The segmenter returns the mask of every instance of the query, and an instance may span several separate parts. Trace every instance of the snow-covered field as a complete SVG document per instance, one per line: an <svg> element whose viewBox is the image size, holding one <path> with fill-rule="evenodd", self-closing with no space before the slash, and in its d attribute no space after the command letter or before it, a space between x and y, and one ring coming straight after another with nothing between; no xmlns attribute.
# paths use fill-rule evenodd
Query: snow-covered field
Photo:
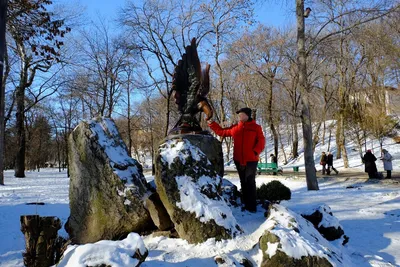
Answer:
<svg viewBox="0 0 400 267"><path fill-rule="evenodd" d="M292 210L299 212L315 205L324 203L329 205L343 227L346 235L350 237L349 243L341 249L344 254L349 255L353 266L400 266L400 185L397 181L387 180L376 182L359 179L331 178L324 178L319 180L320 191L307 191L305 180L282 176L257 176L257 186L277 178L292 190L292 199L281 203ZM44 216L58 216L64 223L69 216L68 197L68 186L69 182L65 172L60 173L56 170L46 169L39 172L27 172L27 178L21 179L13 178L13 171L5 171L5 186L0 186L0 266L23 266L22 255L24 248L24 240L20 228L19 215L38 214ZM263 210L260 206L257 213L242 212L238 209L233 209L234 216L246 233L232 240L217 242L211 239L204 243L196 245L188 244L185 240L146 236L142 237L149 254L142 266L215 266L214 257L219 255L227 259L226 265L244 256L256 263L260 263L261 255L258 246L254 247L265 228L266 220L263 215ZM235 175L228 177L234 184L239 185L239 180ZM25 205L30 202L45 202L45 206ZM145 178L152 180L151 175ZM63 229L60 234L66 235ZM349 185L354 187L346 189Z"/></svg>
<svg viewBox="0 0 400 267"><path fill-rule="evenodd" d="M308 213L313 208L322 204L328 205L349 238L349 242L344 247L337 241L326 243L321 242L318 246L308 247L288 238L293 256L304 251L321 251L321 244L325 244L323 250L330 248L344 260L340 266L336 261L335 266L351 267L382 266L400 266L400 180L397 173L400 168L400 145L395 143L390 139L386 139L383 146L393 155L394 180L371 180L363 179L363 167L357 147L350 139L346 145L348 154L350 169L343 169L343 159L335 160L334 165L340 172L339 176L318 178L320 191L307 191L305 179L296 177L293 173L288 173L292 166L300 166L300 171L304 171L304 159L301 149L299 158L290 161L284 166L282 152L279 157L279 165L284 168L283 176L257 176L257 186L278 179L292 190L292 199L281 203L285 207L298 213ZM201 244L193 245L181 239L172 239L164 237L142 236L143 243L138 235L131 234L123 241L114 242L104 241L82 248L76 249L77 253L71 253L75 250L71 246L66 257L72 260L65 266L71 267L86 266L82 261L83 255L91 260L97 257L105 257L109 260L108 264L114 267L132 266L134 261L125 255L139 247L143 250L143 244L149 250L149 254L142 266L185 266L195 267L216 266L214 259L217 255L224 259L226 263L218 266L238 266L243 258L247 258L258 266L262 259L262 253L257 245L260 237L271 224L264 216L264 210L259 205L257 213L242 212L239 208L232 208L233 218L245 232L231 240L217 241L210 239ZM44 169L39 172L26 172L27 178L19 179L13 177L13 171L5 171L5 186L0 186L0 266L14 267L23 266L22 255L25 246L23 235L20 230L20 216L35 214L43 216L57 216L65 223L69 215L69 181L65 171L59 173L57 169ZM329 146L332 153L336 155L334 134L329 145L328 137L317 145L314 157L317 169L320 169L319 158L322 151L327 151ZM364 148L372 149L376 157L380 158L380 149L376 141L368 140ZM240 183L236 173L232 173L227 178L240 188ZM271 140L267 138L266 155L272 154L273 148ZM285 149L287 156L290 152L290 143L285 141ZM25 204L31 202L45 202L43 206ZM378 170L382 171L382 161L377 161ZM61 229L58 234L66 236L65 230ZM153 176L147 175L147 181L153 180ZM299 147L302 147L302 139L300 134ZM233 167L225 166L226 171ZM345 175L352 173L350 178ZM282 215L280 210L278 217ZM313 243L305 241L309 245Z"/></svg>

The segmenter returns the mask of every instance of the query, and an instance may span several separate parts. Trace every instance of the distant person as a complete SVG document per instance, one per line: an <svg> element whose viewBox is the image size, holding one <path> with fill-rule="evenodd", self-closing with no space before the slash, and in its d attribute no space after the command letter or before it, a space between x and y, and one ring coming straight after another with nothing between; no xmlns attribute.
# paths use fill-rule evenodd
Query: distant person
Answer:
<svg viewBox="0 0 400 267"><path fill-rule="evenodd" d="M383 161L384 169L387 173L387 174L386 178L390 179L391 178L392 166L392 157L390 153L385 149L382 149L382 157L380 159Z"/></svg>
<svg viewBox="0 0 400 267"><path fill-rule="evenodd" d="M332 167L332 170L336 172L336 174L340 173L333 167L333 155L329 150L327 157L327 166L328 166L327 170L327 174L330 175L331 169Z"/></svg>
<svg viewBox="0 0 400 267"><path fill-rule="evenodd" d="M251 116L251 109L246 107L241 109L236 112L239 117L239 123L227 128L223 128L212 119L212 114L206 114L207 118L206 119L209 126L217 135L225 137L232 136L234 141L234 154L233 158L240 178L240 182L242 190L242 203L244 204L244 208L251 212L256 212L256 186L255 179L259 157L260 153L264 150L265 142L265 138L261 126L256 123Z"/></svg>
<svg viewBox="0 0 400 267"><path fill-rule="evenodd" d="M325 152L322 152L321 158L320 161L320 165L322 165L322 174L325 174L326 172L327 156Z"/></svg>
<svg viewBox="0 0 400 267"><path fill-rule="evenodd" d="M367 172L370 179L371 178L375 178L378 176L377 173L377 169L375 161L378 159L372 154L372 153L370 149L369 148L362 158L363 162L365 165L365 172Z"/></svg>

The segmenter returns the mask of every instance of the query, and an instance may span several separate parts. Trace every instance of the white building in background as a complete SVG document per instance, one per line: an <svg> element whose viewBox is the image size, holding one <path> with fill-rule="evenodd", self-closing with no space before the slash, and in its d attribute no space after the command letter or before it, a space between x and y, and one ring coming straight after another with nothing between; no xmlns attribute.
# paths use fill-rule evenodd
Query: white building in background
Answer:
<svg viewBox="0 0 400 267"><path fill-rule="evenodd" d="M386 114L389 115L396 116L400 118L400 91L398 88L390 87L385 87L385 96Z"/></svg>

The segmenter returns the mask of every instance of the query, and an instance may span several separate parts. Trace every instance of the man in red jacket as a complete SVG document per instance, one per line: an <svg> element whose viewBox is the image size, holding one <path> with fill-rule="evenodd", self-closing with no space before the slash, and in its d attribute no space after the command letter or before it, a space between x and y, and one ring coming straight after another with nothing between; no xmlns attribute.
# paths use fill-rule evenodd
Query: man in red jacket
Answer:
<svg viewBox="0 0 400 267"><path fill-rule="evenodd" d="M210 128L218 135L224 137L233 137L234 143L234 154L233 158L239 174L242 191L242 202L247 210L254 212L256 211L256 188L255 177L260 154L263 150L265 145L265 138L263 134L261 126L257 124L251 117L251 109L246 107L241 109L236 112L239 117L239 123L227 128L222 128L218 123L214 122L209 114L207 114L207 122Z"/></svg>

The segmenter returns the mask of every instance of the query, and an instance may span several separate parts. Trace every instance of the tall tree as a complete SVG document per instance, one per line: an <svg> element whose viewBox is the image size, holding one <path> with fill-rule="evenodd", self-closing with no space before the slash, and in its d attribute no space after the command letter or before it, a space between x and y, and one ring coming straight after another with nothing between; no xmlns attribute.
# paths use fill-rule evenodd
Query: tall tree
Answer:
<svg viewBox="0 0 400 267"><path fill-rule="evenodd" d="M318 183L316 178L315 165L312 147L312 126L310 110L309 95L309 88L307 80L308 75L307 72L306 59L307 59L305 47L305 31L304 0L296 0L297 35L297 59L299 78L299 87L301 94L301 100L302 104L301 109L301 117L303 133L304 152L306 176L307 186L308 190L319 190Z"/></svg>
<svg viewBox="0 0 400 267"><path fill-rule="evenodd" d="M5 87L3 84L4 59L6 48L6 40L5 36L6 30L7 3L7 0L0 0L0 185L4 185L4 174L3 170L4 168L4 140L5 130L4 119Z"/></svg>
<svg viewBox="0 0 400 267"><path fill-rule="evenodd" d="M26 142L24 122L25 110L25 92L33 83L37 72L47 72L52 66L60 61L60 50L63 43L61 40L70 29L64 26L64 20L54 18L52 12L48 11L48 6L52 4L52 1L46 0L24 1L13 0L9 3L7 27L13 42L11 46L16 55L18 55L20 64L19 75L19 80L15 90L16 100L16 121L18 141L18 149L15 167L15 176L20 178L25 177L25 149Z"/></svg>

